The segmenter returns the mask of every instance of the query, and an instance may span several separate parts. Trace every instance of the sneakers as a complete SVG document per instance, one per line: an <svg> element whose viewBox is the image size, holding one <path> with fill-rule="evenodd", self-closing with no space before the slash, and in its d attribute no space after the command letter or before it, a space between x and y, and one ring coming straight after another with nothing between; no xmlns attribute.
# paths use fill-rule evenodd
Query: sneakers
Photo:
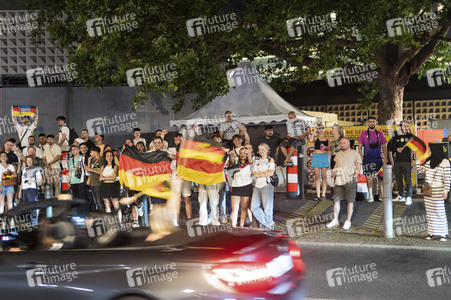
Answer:
<svg viewBox="0 0 451 300"><path fill-rule="evenodd" d="M226 224L228 221L227 217L223 216L221 217L220 218L220 223L222 224Z"/></svg>
<svg viewBox="0 0 451 300"><path fill-rule="evenodd" d="M406 200L405 197L399 195L397 199L398 200L396 201L403 202Z"/></svg>
<svg viewBox="0 0 451 300"><path fill-rule="evenodd" d="M374 202L373 196L371 194L367 200L367 202Z"/></svg>
<svg viewBox="0 0 451 300"><path fill-rule="evenodd" d="M434 236L433 235L429 235L424 239L428 240L432 240Z"/></svg>
<svg viewBox="0 0 451 300"><path fill-rule="evenodd" d="M343 229L348 230L349 230L351 226L351 222L349 221L345 221L344 226L343 224Z"/></svg>
<svg viewBox="0 0 451 300"><path fill-rule="evenodd" d="M333 220L326 225L327 228L332 228L338 226L339 224L338 220L334 220L336 219Z"/></svg>
<svg viewBox="0 0 451 300"><path fill-rule="evenodd" d="M446 242L447 241L447 237L445 236L441 236L440 241L442 242Z"/></svg>
<svg viewBox="0 0 451 300"><path fill-rule="evenodd" d="M139 216L143 216L144 212L143 214L143 208L142 204L140 205L138 205L137 208L138 214Z"/></svg>
<svg viewBox="0 0 451 300"><path fill-rule="evenodd" d="M408 206L410 206L412 203L412 198L411 197L407 197L405 201L405 205Z"/></svg>

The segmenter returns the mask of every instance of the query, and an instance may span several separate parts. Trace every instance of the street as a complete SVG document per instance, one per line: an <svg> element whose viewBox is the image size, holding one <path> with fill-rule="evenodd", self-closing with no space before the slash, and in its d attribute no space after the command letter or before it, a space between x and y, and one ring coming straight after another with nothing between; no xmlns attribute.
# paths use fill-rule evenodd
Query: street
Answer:
<svg viewBox="0 0 451 300"><path fill-rule="evenodd" d="M349 247L332 247L320 245L316 246L301 246L303 259L306 265L306 273L307 299L449 299L451 292L451 274L449 270L450 265L449 252L388 249ZM376 272L374 277L368 277L364 280L359 276L360 281L349 283L343 279L340 283L340 278L331 281L326 275L327 270L343 267L351 270L355 265L363 270L365 265L370 268L371 263L375 270L370 269L371 273ZM430 269L443 268L448 265L448 272L444 282L435 282L436 287L429 287L426 272ZM336 284L331 288L330 284Z"/></svg>

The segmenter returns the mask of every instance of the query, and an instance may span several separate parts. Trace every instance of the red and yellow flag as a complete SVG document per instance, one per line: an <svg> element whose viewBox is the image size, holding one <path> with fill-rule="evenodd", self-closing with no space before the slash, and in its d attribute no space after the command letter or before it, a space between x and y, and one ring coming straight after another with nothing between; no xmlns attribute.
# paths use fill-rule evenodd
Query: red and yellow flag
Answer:
<svg viewBox="0 0 451 300"><path fill-rule="evenodd" d="M215 145L216 143L212 141L201 140L197 141L191 140L183 140L177 160L177 175L183 177L183 179L201 184L208 185L224 182L225 151L220 147Z"/></svg>
<svg viewBox="0 0 451 300"><path fill-rule="evenodd" d="M171 161L166 151L157 151L146 153L139 153L136 149L126 146L126 149L120 154L119 175L120 183L130 188L130 189L143 192L148 195L161 198L169 198L170 194L170 184L169 180L172 174Z"/></svg>
<svg viewBox="0 0 451 300"><path fill-rule="evenodd" d="M427 148L425 144L421 139L416 136L412 136L409 140L409 142L405 145L408 147L413 151L415 151L420 159L421 160L425 159L427 156Z"/></svg>

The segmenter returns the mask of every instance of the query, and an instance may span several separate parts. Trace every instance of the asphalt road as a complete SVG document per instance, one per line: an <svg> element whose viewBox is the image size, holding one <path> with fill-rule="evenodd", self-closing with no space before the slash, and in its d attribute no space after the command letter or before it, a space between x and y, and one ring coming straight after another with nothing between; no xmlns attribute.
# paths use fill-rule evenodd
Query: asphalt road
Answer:
<svg viewBox="0 0 451 300"><path fill-rule="evenodd" d="M306 277L307 299L439 299L451 299L451 260L448 252L388 249L378 249L351 247L315 246L302 246L302 256L306 266ZM427 273L430 269L438 269Z"/></svg>

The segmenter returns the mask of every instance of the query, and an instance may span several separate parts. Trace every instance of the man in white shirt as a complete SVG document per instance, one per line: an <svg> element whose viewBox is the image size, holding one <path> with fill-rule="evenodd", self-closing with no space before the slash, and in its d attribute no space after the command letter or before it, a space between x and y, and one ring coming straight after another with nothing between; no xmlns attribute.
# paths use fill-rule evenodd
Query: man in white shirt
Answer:
<svg viewBox="0 0 451 300"><path fill-rule="evenodd" d="M325 226L331 228L339 225L338 217L340 210L340 201L345 199L348 203L347 212L347 218L343 226L343 229L348 230L351 226L351 219L353 211L357 188L357 179L362 163L362 159L358 152L350 148L350 142L348 138L342 137L340 143L341 150L335 157L335 165L333 170L331 187L334 187L334 219Z"/></svg>
<svg viewBox="0 0 451 300"><path fill-rule="evenodd" d="M44 154L43 159L45 166L45 179L46 183L50 185L52 190L55 191L51 194L55 197L58 196L61 192L60 186L60 182L59 182L61 170L60 166L61 148L55 142L53 135L47 135L47 143L44 148Z"/></svg>
<svg viewBox="0 0 451 300"><path fill-rule="evenodd" d="M30 136L29 138L28 136L28 146L23 149L22 152L23 155L26 156L28 155L28 148L31 146L35 148L36 152L36 157L41 158L42 160L43 155L43 151L38 147L35 144L35 138L34 136Z"/></svg>
<svg viewBox="0 0 451 300"><path fill-rule="evenodd" d="M29 116L25 116L21 117L22 125L17 123L16 119L13 115L13 107L11 107L11 117L13 121L15 127L18 133L19 137L19 143L21 148L29 146L28 142L28 138L33 135L33 130L37 127L38 121L38 109L36 106L36 111L34 123L30 124L30 118Z"/></svg>
<svg viewBox="0 0 451 300"><path fill-rule="evenodd" d="M61 150L62 151L66 152L70 150L69 140L70 130L66 123L66 120L64 116L59 116L55 119L60 127L60 129L57 136L57 143Z"/></svg>
<svg viewBox="0 0 451 300"><path fill-rule="evenodd" d="M250 138L247 132L245 125L233 119L233 113L228 110L225 114L225 122L219 123L219 134L223 142L228 144L229 149L233 147L232 141L234 136L238 134L244 139L245 144L250 144Z"/></svg>
<svg viewBox="0 0 451 300"><path fill-rule="evenodd" d="M295 164L291 161L291 157L299 146L306 144L305 139L310 132L310 128L307 122L296 117L295 113L296 112L292 111L287 114L289 119L286 123L287 129L287 135L280 145L280 148L283 154L285 155L284 166L292 167ZM289 152L287 152L287 147L290 146Z"/></svg>
<svg viewBox="0 0 451 300"><path fill-rule="evenodd" d="M140 128L134 128L133 130L133 134L135 138L134 139L133 141L135 146L136 146L138 142L143 142L143 143L147 148L147 144L145 139L141 137L141 132Z"/></svg>

